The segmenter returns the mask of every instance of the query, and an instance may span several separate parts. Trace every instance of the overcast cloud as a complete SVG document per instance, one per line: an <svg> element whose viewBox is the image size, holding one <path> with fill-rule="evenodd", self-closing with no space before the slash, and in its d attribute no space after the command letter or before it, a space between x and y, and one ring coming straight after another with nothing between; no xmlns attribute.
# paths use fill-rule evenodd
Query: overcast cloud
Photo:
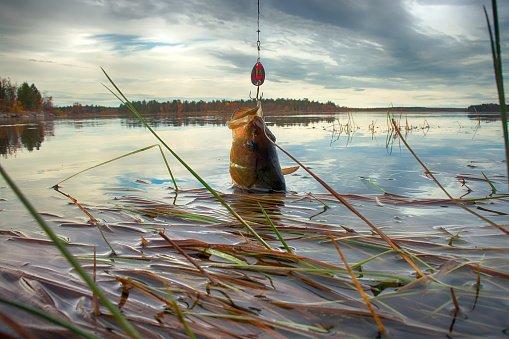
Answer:
<svg viewBox="0 0 509 339"><path fill-rule="evenodd" d="M67 105L75 103L117 106L119 102L100 84L106 80L99 67L106 70L131 100L182 100L247 99L255 87L250 84L250 72L257 58L257 0L251 0L18 0L0 0L0 76L19 83L27 81L53 97L55 105ZM497 101L489 40L482 5L491 13L491 1L485 0L312 0L260 0L261 14L260 21L261 59L266 71L266 82L261 88L266 98L307 98L324 102L330 100L339 105L353 107L422 106L433 107L465 107L472 104ZM503 55L509 53L509 1L499 1L499 16Z"/></svg>

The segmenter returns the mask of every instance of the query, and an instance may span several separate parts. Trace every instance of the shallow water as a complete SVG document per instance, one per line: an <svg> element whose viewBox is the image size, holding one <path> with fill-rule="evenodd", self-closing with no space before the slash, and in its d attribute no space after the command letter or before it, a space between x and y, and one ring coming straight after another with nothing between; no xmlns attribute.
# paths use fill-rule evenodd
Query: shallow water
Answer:
<svg viewBox="0 0 509 339"><path fill-rule="evenodd" d="M347 114L327 115L300 115L292 117L273 117L267 112L266 119L279 144L308 167L338 192L344 194L376 194L381 192L374 184L389 193L415 198L445 198L445 196L399 140L394 138L387 144L389 134L386 113L353 113L350 134L344 130L349 118ZM41 211L55 212L54 199L60 195L49 188L67 177L87 168L158 142L135 118L109 118L46 120L16 120L3 118L0 122L3 154L1 164ZM453 197L460 197L472 190L466 197L483 197L491 194L491 186L484 180L483 173L492 181L499 193L507 193L507 186L501 124L488 116L479 123L476 117L470 117L465 113L409 113L401 118L401 125L411 125L411 130L406 133L407 140L415 152ZM214 188L223 192L231 192L231 181L228 171L231 136L224 117L192 117L176 119L153 117L149 121L159 135L201 176ZM110 199L111 195L128 189L150 191L149 195L157 199L161 188L171 185L171 179L157 147L88 171L63 183L63 190L77 198L96 203ZM302 169L286 177L288 189L300 193L307 192L318 193L327 192ZM166 151L174 175L180 188L193 188L202 186ZM1 187L3 216L16 208L9 189ZM294 166L292 160L280 153L282 167ZM10 216L1 218L0 227L9 227ZM466 186L462 185L463 176L467 178Z"/></svg>
<svg viewBox="0 0 509 339"><path fill-rule="evenodd" d="M388 249L384 242L372 235L369 227L334 199L308 174L301 169L287 177L288 195L243 195L233 190L228 172L231 135L223 117L149 117L149 122L168 145L214 188L224 194L225 199L275 247L280 246L271 229L262 223L256 199L261 199L270 217L280 229L294 251L314 265L343 265L327 237L330 232L341 239L342 250L350 264L360 263L376 255L381 256L360 265L362 282L374 288L380 297L374 301L385 314L383 320L395 337L405 337L409 332L426 337L449 334L499 335L508 329L507 300L497 298L499 293L509 289L506 254L509 247L508 236L450 203L401 142L388 128L386 113L324 114L275 117L267 113L266 119L279 144L342 195L370 221L429 265L422 269L436 280L415 279L415 273L396 253L380 255ZM191 247L187 250L212 272L228 276L249 295L230 293L236 303L257 311L261 316L323 327L338 335L348 333L376 338L377 330L365 313L353 315L348 311L364 308L357 304L358 294L348 285L338 285L338 277L345 278L344 273L335 273L335 277L301 270L310 266L257 252L249 253L247 245L237 252L227 247L245 243L248 234L203 190L191 190L202 186L169 153L165 152L182 193L176 194L159 150L155 147L82 173L60 184L61 190L77 199L99 222L111 244L119 256L151 256L151 260L126 262L108 259L110 251L89 218L66 198L50 187L79 171L156 143L156 139L135 118L111 118L97 119L2 119L0 129L2 155L1 164L60 236L70 242L70 247L85 265L89 262L94 245L101 257L102 285L115 298L122 290L109 274L128 276L148 284L159 284L158 279L144 274L145 270L170 280L181 288L187 286L205 293L204 277L182 270L183 261L156 233L162 229L172 238L212 244L251 265L294 267L298 271L285 274L267 273L220 266L230 263L228 259ZM478 198L507 194L507 179L500 121L488 116L470 117L465 113L410 113L397 118L411 147L453 197ZM15 279L19 267L28 281L44 281L32 298L43 298L49 292L58 309L84 326L90 326L76 312L76 286L85 290L76 279L62 280L68 266L57 254L52 246L34 239L47 239L5 183L0 180L0 251L3 261L0 271L4 287L15 295L21 283ZM476 202L468 207L507 228L509 205L504 198ZM462 307L469 306L469 322L451 315L449 286L454 286ZM144 296L131 296L130 301L141 307L151 306L145 315L160 313L159 303ZM475 283L477 261L483 270L482 290L471 288ZM291 160L280 153L282 167L294 166ZM193 304L191 289L180 297ZM246 279L261 286L256 288L241 284ZM256 329L240 327L239 335ZM340 295L345 295L346 304L336 302ZM483 318L491 309L495 315L488 320ZM496 195L483 173L497 189ZM359 329L358 322L371 324ZM53 280L50 288L43 278ZM397 319L410 314L403 322Z"/></svg>

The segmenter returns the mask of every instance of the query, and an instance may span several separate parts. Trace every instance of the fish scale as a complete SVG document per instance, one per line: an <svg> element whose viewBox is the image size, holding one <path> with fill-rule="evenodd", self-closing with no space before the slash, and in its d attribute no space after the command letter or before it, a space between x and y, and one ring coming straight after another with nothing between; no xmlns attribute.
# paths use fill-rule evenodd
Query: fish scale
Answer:
<svg viewBox="0 0 509 339"><path fill-rule="evenodd" d="M280 166L276 148L274 144L275 140L275 136L270 132L263 119L263 115L260 100L256 108L243 108L234 112L231 119L228 123L228 127L232 130L233 141L230 156L230 174L235 185L244 188L268 191L282 191L286 190L286 185L283 173Z"/></svg>

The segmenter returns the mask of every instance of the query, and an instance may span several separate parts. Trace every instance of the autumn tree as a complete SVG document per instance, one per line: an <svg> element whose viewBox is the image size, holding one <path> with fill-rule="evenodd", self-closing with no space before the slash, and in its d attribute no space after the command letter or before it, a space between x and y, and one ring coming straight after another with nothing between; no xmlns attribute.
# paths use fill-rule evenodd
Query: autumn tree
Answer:
<svg viewBox="0 0 509 339"><path fill-rule="evenodd" d="M45 92L45 94L42 100L42 109L47 112L52 112L54 109L52 99L53 101L53 97L52 96L48 96Z"/></svg>
<svg viewBox="0 0 509 339"><path fill-rule="evenodd" d="M26 110L36 110L40 108L42 103L42 98L41 94L34 84L29 86L27 82L23 82L21 86L17 89L17 100L22 107Z"/></svg>
<svg viewBox="0 0 509 339"><path fill-rule="evenodd" d="M72 107L71 112L73 114L82 114L83 112L83 107L79 102L75 102Z"/></svg>
<svg viewBox="0 0 509 339"><path fill-rule="evenodd" d="M17 90L16 86L11 84L10 78L0 78L0 110L5 111L9 111L15 106L16 102L16 90Z"/></svg>
<svg viewBox="0 0 509 339"><path fill-rule="evenodd" d="M30 87L30 88L32 92L32 99L33 109L40 109L42 104L42 96L40 92L33 83Z"/></svg>

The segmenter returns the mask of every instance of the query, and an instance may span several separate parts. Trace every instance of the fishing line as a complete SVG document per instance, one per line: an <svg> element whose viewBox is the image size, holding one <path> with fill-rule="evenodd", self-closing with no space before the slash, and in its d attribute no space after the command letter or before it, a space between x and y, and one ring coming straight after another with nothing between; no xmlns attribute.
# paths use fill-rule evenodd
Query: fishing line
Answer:
<svg viewBox="0 0 509 339"><path fill-rule="evenodd" d="M259 88L263 83L265 79L265 71L260 61L261 42L260 41L260 0L258 0L257 13L257 60L252 70L251 75L251 83L257 87L256 101L262 100L259 93Z"/></svg>
<svg viewBox="0 0 509 339"><path fill-rule="evenodd" d="M260 1L258 0L258 9L257 26L257 36L258 38L257 43L257 47L258 55L257 62L259 62L260 58L260 49L261 51L260 42L260 24L259 26L260 18Z"/></svg>

